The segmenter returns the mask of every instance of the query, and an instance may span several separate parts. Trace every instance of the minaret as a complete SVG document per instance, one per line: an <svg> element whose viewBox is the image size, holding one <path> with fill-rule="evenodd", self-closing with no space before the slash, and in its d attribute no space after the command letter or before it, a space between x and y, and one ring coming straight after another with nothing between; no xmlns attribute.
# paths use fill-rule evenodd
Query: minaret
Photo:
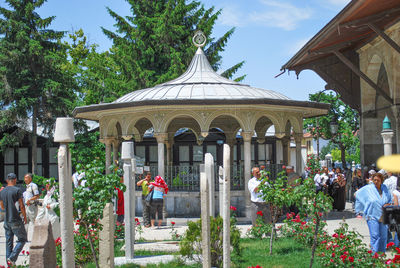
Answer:
<svg viewBox="0 0 400 268"><path fill-rule="evenodd" d="M391 155L392 153L392 139L394 135L394 132L391 127L391 123L389 119L386 115L383 121L383 123L381 135L383 139L384 149L384 155Z"/></svg>

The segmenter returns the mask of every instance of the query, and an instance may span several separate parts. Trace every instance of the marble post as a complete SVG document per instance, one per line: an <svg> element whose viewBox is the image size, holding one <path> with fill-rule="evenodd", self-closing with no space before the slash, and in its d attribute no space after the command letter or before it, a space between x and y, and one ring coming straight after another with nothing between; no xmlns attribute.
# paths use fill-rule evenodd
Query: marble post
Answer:
<svg viewBox="0 0 400 268"><path fill-rule="evenodd" d="M228 144L224 144L223 153L223 167L224 171L223 186L223 240L223 268L229 268L231 263L230 254L230 196L230 166L231 168L230 161L230 148Z"/></svg>
<svg viewBox="0 0 400 268"><path fill-rule="evenodd" d="M302 165L303 163L301 151L302 141L303 135L301 134L296 134L294 135L296 146L296 168L295 170L298 175L301 175L302 173Z"/></svg>
<svg viewBox="0 0 400 268"><path fill-rule="evenodd" d="M219 166L218 174L219 180L219 214L222 218L223 216L223 208L224 210L223 201L223 168L222 166Z"/></svg>
<svg viewBox="0 0 400 268"><path fill-rule="evenodd" d="M171 155L172 157L171 150L172 146L171 142L168 141L166 144L166 149L167 153L166 156L166 160L167 166L173 165L172 164L172 159Z"/></svg>
<svg viewBox="0 0 400 268"><path fill-rule="evenodd" d="M207 180L208 180L209 194L210 202L209 200L210 210L210 215L214 217L215 217L215 185L214 166L214 161L213 157L210 153L206 153L205 156L205 169Z"/></svg>
<svg viewBox="0 0 400 268"><path fill-rule="evenodd" d="M69 142L74 142L73 118L57 118L54 137L54 142L59 142L60 144L58 155L58 169L59 187L60 221L62 245L62 267L75 267L74 254L73 213L72 194L72 187L71 178L72 174L71 161L71 157L68 145Z"/></svg>
<svg viewBox="0 0 400 268"><path fill-rule="evenodd" d="M251 177L251 139L254 133L250 132L242 132L241 134L243 138L244 144L244 191L246 212L246 217L251 220L251 211L250 194L247 188L248 183Z"/></svg>
<svg viewBox="0 0 400 268"><path fill-rule="evenodd" d="M113 268L114 266L114 220L113 207L112 203L107 203L103 210L103 218L99 221L103 229L99 233L99 268Z"/></svg>
<svg viewBox="0 0 400 268"><path fill-rule="evenodd" d="M202 244L203 268L211 268L211 258L210 235L210 224L209 201L209 192L208 182L205 170L205 165L201 163L200 168L200 185L201 207L201 214L202 236Z"/></svg>
<svg viewBox="0 0 400 268"><path fill-rule="evenodd" d="M126 187L126 191L124 193L124 204L125 226L125 255L126 259L134 259L135 228L135 186L134 188L135 183L132 171L132 160L134 157L134 149L133 142L126 141L122 143L121 154L121 158L124 162L123 166L124 174L124 183Z"/></svg>

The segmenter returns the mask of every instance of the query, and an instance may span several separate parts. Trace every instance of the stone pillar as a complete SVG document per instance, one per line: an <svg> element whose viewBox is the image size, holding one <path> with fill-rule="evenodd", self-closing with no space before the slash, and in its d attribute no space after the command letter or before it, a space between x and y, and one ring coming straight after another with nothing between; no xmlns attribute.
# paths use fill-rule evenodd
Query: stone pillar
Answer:
<svg viewBox="0 0 400 268"><path fill-rule="evenodd" d="M283 150L282 141L280 140L276 140L276 164L280 164L283 163Z"/></svg>
<svg viewBox="0 0 400 268"><path fill-rule="evenodd" d="M57 266L56 249L53 236L52 231L51 223L47 220L37 221L35 223L33 237L30 247L29 263L29 267L34 268L53 268Z"/></svg>
<svg viewBox="0 0 400 268"><path fill-rule="evenodd" d="M110 174L111 172L109 168L111 165L111 147L113 138L107 137L105 138L100 140L101 142L105 144L105 164L106 174Z"/></svg>
<svg viewBox="0 0 400 268"><path fill-rule="evenodd" d="M134 149L133 142L123 142L122 144L121 157L124 163L123 165L124 175L124 183L126 187L126 190L124 194L124 204L125 226L125 255L126 259L134 259L135 228L135 189L134 187L135 183L134 178L132 175L132 158L134 158Z"/></svg>
<svg viewBox="0 0 400 268"><path fill-rule="evenodd" d="M165 174L165 159L164 161L165 152L164 147L168 136L167 133L155 133L154 135L157 141L158 145L158 175L164 178Z"/></svg>
<svg viewBox="0 0 400 268"><path fill-rule="evenodd" d="M393 130L391 128L391 123L388 117L386 116L383 121L383 125L381 135L383 139L384 149L384 155L391 155L392 153L392 141L394 134Z"/></svg>
<svg viewBox="0 0 400 268"><path fill-rule="evenodd" d="M116 164L118 160L119 145L120 143L118 139L114 139L112 142L113 156L113 164Z"/></svg>
<svg viewBox="0 0 400 268"><path fill-rule="evenodd" d="M296 167L295 172L296 170L297 174L301 175L302 171L302 169L303 163L301 150L302 142L303 135L301 134L296 134L294 135L296 146Z"/></svg>
<svg viewBox="0 0 400 268"><path fill-rule="evenodd" d="M165 163L164 156L165 154L164 145L166 142L168 137L168 133L155 133L154 135L157 141L158 145L158 175L166 179L165 176ZM167 217L166 202L167 204L166 198L164 198L163 207L163 218L166 223L167 221Z"/></svg>
<svg viewBox="0 0 400 268"><path fill-rule="evenodd" d="M209 212L211 216L215 217L215 185L214 166L214 161L213 157L210 153L206 153L205 156L205 168L206 176L208 181L209 193L209 203L210 207Z"/></svg>
<svg viewBox="0 0 400 268"><path fill-rule="evenodd" d="M166 148L167 152L166 157L167 159L166 160L167 166L172 166L172 146L171 142L168 141L166 144Z"/></svg>
<svg viewBox="0 0 400 268"><path fill-rule="evenodd" d="M286 136L281 139L282 143L282 149L283 163L284 165L288 165L289 163L289 151L290 141L290 137Z"/></svg>
<svg viewBox="0 0 400 268"><path fill-rule="evenodd" d="M230 156L230 148L228 144L224 144L223 155L223 167L224 171L223 186L223 268L229 268L231 263L230 254L230 247L231 249L230 242L230 173L231 175L230 169L231 165Z"/></svg>
<svg viewBox="0 0 400 268"><path fill-rule="evenodd" d="M251 212L250 193L247 187L248 187L248 183L251 177L251 139L254 133L250 132L242 132L241 134L243 138L244 144L244 186L246 214L247 219L251 219Z"/></svg>
<svg viewBox="0 0 400 268"><path fill-rule="evenodd" d="M205 169L205 165L201 164L200 167L200 187L201 205L201 209L202 241L202 254L203 258L202 260L203 264L203 268L211 268L211 259L210 236L210 224L209 201L209 192L208 181L206 175Z"/></svg>
<svg viewBox="0 0 400 268"><path fill-rule="evenodd" d="M54 141L60 143L58 154L58 167L59 189L60 195L59 199L60 209L60 221L62 245L62 267L75 267L74 254L73 214L72 193L72 187L71 178L72 174L71 161L71 157L68 145L69 142L74 142L73 118L56 118L56 125L54 137Z"/></svg>
<svg viewBox="0 0 400 268"><path fill-rule="evenodd" d="M114 268L114 219L113 208L112 203L107 203L103 211L103 217L100 221L103 229L99 233L99 268ZM71 267L70 265L65 267Z"/></svg>

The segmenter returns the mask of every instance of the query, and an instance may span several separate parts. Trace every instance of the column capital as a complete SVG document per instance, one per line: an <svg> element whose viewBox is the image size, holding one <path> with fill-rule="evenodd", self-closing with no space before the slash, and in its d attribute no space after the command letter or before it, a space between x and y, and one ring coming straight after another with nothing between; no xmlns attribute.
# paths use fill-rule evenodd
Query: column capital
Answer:
<svg viewBox="0 0 400 268"><path fill-rule="evenodd" d="M168 139L168 133L154 133L154 137L156 138L158 144L159 143L166 143Z"/></svg>
<svg viewBox="0 0 400 268"><path fill-rule="evenodd" d="M257 142L261 144L265 142L265 137L259 137L261 138L257 138Z"/></svg>
<svg viewBox="0 0 400 268"><path fill-rule="evenodd" d="M242 137L244 142L250 142L252 137L253 137L253 134L255 133L251 132L246 132L242 131L241 134Z"/></svg>
<svg viewBox="0 0 400 268"><path fill-rule="evenodd" d="M111 145L114 141L115 139L116 141L115 137L105 137L99 140L100 142L105 144L106 145Z"/></svg>
<svg viewBox="0 0 400 268"><path fill-rule="evenodd" d="M283 136L281 139L282 144L286 144L290 141L290 137L288 136Z"/></svg>
<svg viewBox="0 0 400 268"><path fill-rule="evenodd" d="M209 135L209 132L207 131L201 131L201 136L205 138Z"/></svg>
<svg viewBox="0 0 400 268"><path fill-rule="evenodd" d="M301 142L303 138L303 134L298 133L294 133L296 134L293 134L294 139L296 143L301 143Z"/></svg>
<svg viewBox="0 0 400 268"><path fill-rule="evenodd" d="M394 135L394 131L392 130L388 131L383 131L382 130L381 135L383 139L383 143L386 144L390 143L390 144L392 143L392 139Z"/></svg>

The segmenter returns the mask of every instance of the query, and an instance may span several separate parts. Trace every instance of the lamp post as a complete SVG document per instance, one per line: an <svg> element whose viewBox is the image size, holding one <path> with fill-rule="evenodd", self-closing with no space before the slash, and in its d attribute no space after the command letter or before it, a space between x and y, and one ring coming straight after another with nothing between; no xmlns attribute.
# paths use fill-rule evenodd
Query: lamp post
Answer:
<svg viewBox="0 0 400 268"><path fill-rule="evenodd" d="M332 168L331 167L332 159L332 155L328 153L325 157L327 164L328 169Z"/></svg>

